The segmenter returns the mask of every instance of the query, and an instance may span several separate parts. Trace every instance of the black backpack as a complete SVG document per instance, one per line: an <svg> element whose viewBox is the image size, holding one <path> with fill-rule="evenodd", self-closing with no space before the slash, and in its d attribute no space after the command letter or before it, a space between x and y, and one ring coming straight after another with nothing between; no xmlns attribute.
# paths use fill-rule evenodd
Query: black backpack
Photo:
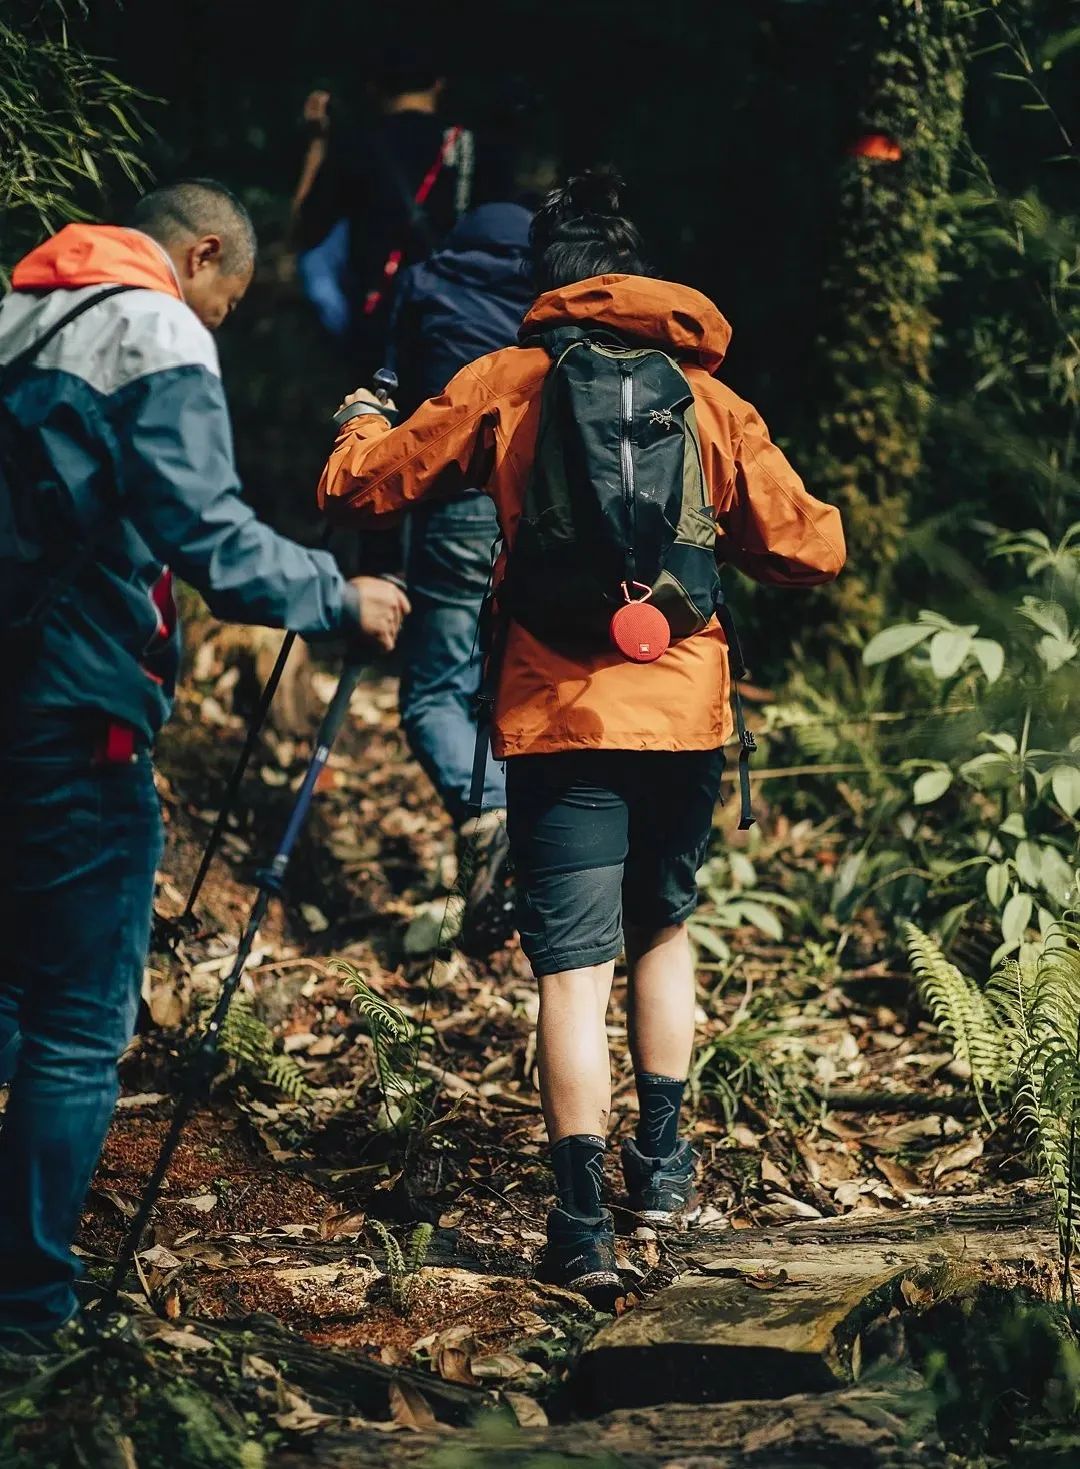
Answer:
<svg viewBox="0 0 1080 1469"><path fill-rule="evenodd" d="M551 354L554 364L544 384L536 451L500 602L501 609L547 643L597 647L606 642L613 614L629 600L648 600L663 615L674 641L702 631L722 600L715 558L716 523L701 460L692 389L677 361L658 349L627 345L609 333L569 327L531 338L526 345L541 345Z"/></svg>
<svg viewBox="0 0 1080 1469"><path fill-rule="evenodd" d="M512 552L498 593L498 617L488 611L483 640L489 653L470 806L478 811L482 799L487 737L501 663L501 642L509 618L542 641L567 648L597 649L613 642L627 656L651 662L659 650L645 641L629 652L614 620L629 603L651 603L664 645L700 633L716 614L726 632L733 679L745 676L740 644L723 599L716 560L717 522L702 464L692 387L676 359L656 348L630 344L608 331L574 326L528 337L523 346L543 346L554 360L543 389L534 463L527 484ZM755 738L747 729L736 683L733 700L740 744L741 828L752 825L748 765ZM633 647L639 622L631 619Z"/></svg>

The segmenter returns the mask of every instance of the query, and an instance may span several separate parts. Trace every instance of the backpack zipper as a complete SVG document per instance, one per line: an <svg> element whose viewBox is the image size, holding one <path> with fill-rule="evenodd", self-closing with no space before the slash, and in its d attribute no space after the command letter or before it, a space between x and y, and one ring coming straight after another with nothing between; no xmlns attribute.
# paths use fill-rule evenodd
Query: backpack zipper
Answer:
<svg viewBox="0 0 1080 1469"><path fill-rule="evenodd" d="M619 366L622 375L620 397L621 408L620 439L620 448L624 501L626 506L628 531L630 538L627 547L627 580L632 583L636 577L635 547L636 543L636 500L631 439L634 407L632 365L623 361Z"/></svg>

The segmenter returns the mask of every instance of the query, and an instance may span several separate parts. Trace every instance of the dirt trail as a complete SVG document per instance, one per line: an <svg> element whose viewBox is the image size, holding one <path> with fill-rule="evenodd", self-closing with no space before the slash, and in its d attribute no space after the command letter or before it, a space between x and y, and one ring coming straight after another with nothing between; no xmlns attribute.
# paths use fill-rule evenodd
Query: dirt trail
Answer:
<svg viewBox="0 0 1080 1469"><path fill-rule="evenodd" d="M696 1444L696 1465L759 1463L751 1408L609 1414L588 1427L589 1459L579 1429L542 1427L583 1411L572 1390L580 1350L605 1323L578 1298L533 1285L530 1260L542 1242L548 1191L532 1038L536 996L523 955L512 947L484 966L430 943L455 868L451 828L396 730L394 681L376 678L357 691L354 724L333 758L291 873L287 899L261 932L242 1006L290 1060L292 1097L268 1080L264 1060L231 1060L185 1136L142 1258L132 1308L162 1315L139 1372L160 1373L172 1354L178 1375L209 1390L206 1360L215 1355L213 1398L218 1417L258 1409L271 1463L347 1463L349 1442L367 1462L424 1460L437 1436L445 1465L503 1463L494 1420L454 1458L444 1444L462 1392L522 1425L520 1447L546 1445L580 1463L680 1464ZM907 977L889 971L870 923L848 943L842 971L826 930L781 942L745 926L729 934L735 961L723 964L703 950L701 1037L707 1059L692 1106L692 1135L703 1157L704 1225L735 1239L736 1231L844 1217L885 1227L909 1209L1026 1172L1007 1142L965 1116L967 1094L940 1039L913 1010ZM213 697L188 693L159 753L169 841L158 886L159 941L150 962L139 1038L123 1064L124 1096L91 1194L78 1243L92 1271L112 1256L166 1125L185 1041L220 981L251 899L251 875L285 817L306 753L304 742L270 736L249 774L243 810L205 889L199 934L170 935L242 730ZM800 1464L838 1463L841 1423L868 1464L899 1465L902 1436L871 1388L844 1404L833 1389L756 1422L762 1445L807 1442ZM416 1095L416 1121L396 1131L388 1118L369 1028L333 961L342 958L421 1032L397 1061ZM694 1234L659 1239L622 1216L620 1324L692 1265ZM836 835L772 815L753 855L778 891L803 887L835 862ZM391 1302L386 1243L376 1219L405 1247L418 1221L435 1230L407 1306ZM609 1025L614 1057L613 1139L633 1127L636 1106L625 1040L624 986L618 981ZM349 1389L337 1354L402 1378ZM827 1113L813 1098L827 1087L857 1094L848 1111ZM901 1097L893 1111L864 1109L881 1092ZM878 1418L865 1443L851 1427ZM931 1434L921 1463L937 1462ZM892 1412L912 1384L891 1391Z"/></svg>

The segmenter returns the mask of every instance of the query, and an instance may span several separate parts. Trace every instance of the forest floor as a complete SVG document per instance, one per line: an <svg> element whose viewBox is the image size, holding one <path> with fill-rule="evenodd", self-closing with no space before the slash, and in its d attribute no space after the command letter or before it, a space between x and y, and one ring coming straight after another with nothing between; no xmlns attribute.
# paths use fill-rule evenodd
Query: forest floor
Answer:
<svg viewBox="0 0 1080 1469"><path fill-rule="evenodd" d="M922 1350L898 1349L887 1325L903 1313L945 1310L964 1272L877 1276L810 1350L833 1374L827 1382L781 1378L739 1417L723 1379L735 1358L688 1370L694 1407L625 1402L622 1361L649 1376L648 1333L632 1338L630 1357L583 1351L599 1330L626 1332L687 1269L762 1297L796 1284L803 1240L848 1263L836 1277L842 1294L857 1275L852 1249L900 1249L904 1220L925 1221L935 1241L959 1218L982 1240L978 1208L1045 1234L1047 1215L1016 1140L981 1116L948 1047L919 1010L910 978L868 913L845 934L819 919L782 938L742 923L702 958L699 1070L689 1111L705 1205L700 1230L661 1237L617 1213L625 1291L613 1323L575 1296L532 1281L550 1195L534 1060L535 983L515 945L481 965L438 943L442 904L455 879L453 831L397 729L395 681L373 675L354 695L352 724L332 758L290 874L287 898L261 930L241 1001L242 1018L264 1022L292 1064L283 1091L257 1056L229 1061L182 1139L126 1301L140 1333L47 1373L31 1390L0 1382L0 1404L20 1418L4 1465L276 1465L422 1462L431 1466L568 1463L654 1465L946 1463L946 1448L916 1369ZM158 932L147 975L139 1034L122 1065L123 1095L83 1217L78 1247L93 1280L114 1256L166 1129L188 1041L227 970L252 899L254 873L281 828L310 747L270 732L249 773L240 816L202 894L197 932L173 929L244 727L214 694L186 691L158 753L168 844L157 887ZM837 863L840 831L768 811L751 849L762 889L806 895ZM410 1125L394 1128L367 1017L352 1001L339 959L414 1023L414 1038L397 1052L390 1110L413 1107ZM633 1130L636 1108L619 977L610 1016L614 1087L612 1142ZM1026 1252L1005 1252L993 1286L1048 1288L1043 1234ZM410 1281L391 1280L385 1234L406 1245L417 1221L435 1227L424 1267ZM730 808L717 808L718 842L747 850ZM866 1376L866 1341L893 1375Z"/></svg>

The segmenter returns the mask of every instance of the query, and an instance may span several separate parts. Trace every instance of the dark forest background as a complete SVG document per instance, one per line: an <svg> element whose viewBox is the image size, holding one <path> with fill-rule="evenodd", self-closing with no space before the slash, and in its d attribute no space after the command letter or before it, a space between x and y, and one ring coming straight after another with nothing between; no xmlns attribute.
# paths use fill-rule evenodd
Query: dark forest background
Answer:
<svg viewBox="0 0 1080 1469"><path fill-rule="evenodd" d="M325 415L352 381L349 367L317 332L289 280L288 203L304 147L299 110L309 89L325 85L342 111L357 112L375 47L420 36L445 60L447 118L469 122L482 138L499 134L508 94L528 97L531 138L564 171L599 161L616 163L628 180L628 200L660 273L695 284L716 300L735 328L724 379L756 404L819 490L844 502L844 487L818 469L821 456L851 460L820 428L859 373L823 358L823 342L845 353L852 331L867 344L866 293L919 313L910 334L928 341L889 365L866 361L866 387L894 371L908 400L914 380L940 405L962 405L987 375L972 325L982 310L1030 315L1017 262L995 262L985 235L1007 221L989 218L991 193L1003 204L1033 193L1051 218L1076 211L1078 170L1060 135L1077 133L1080 7L1072 0L1032 0L1006 7L892 0L855 6L836 0L673 0L661 7L604 0L555 7L528 0L490 5L347 7L321 0L291 8L194 0L174 7L133 0L123 7L96 2L78 32L87 49L113 58L118 75L155 99L140 108L153 131L140 150L158 180L194 172L218 176L242 193L256 217L265 251L257 289L221 340L243 466L252 496L267 513L303 530L312 480L326 446ZM921 404L897 404L895 426L882 422L877 388L875 436L919 439L914 460L901 445L876 495L891 523L900 498L904 524L993 498L998 521L1023 524L1032 486L1017 487L968 439L970 426ZM869 174L847 151L868 131L880 128L905 148L896 183L885 210L853 224L852 178ZM866 544L867 577L852 580L843 615L871 632L883 609L875 556L882 529L874 522L853 540ZM962 136L934 115L933 69L955 79ZM1052 92L1048 113L1005 43L1005 26L1031 54L1035 84ZM121 180L110 201L119 214L132 190ZM745 598L769 610L773 600L746 589ZM910 591L921 594L926 567L918 567Z"/></svg>

